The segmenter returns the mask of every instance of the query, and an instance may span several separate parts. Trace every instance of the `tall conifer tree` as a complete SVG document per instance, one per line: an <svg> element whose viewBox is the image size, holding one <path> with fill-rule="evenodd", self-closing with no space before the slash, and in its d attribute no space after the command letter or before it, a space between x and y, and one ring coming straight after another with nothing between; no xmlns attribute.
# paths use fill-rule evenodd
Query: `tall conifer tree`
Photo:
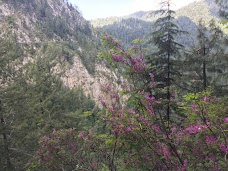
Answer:
<svg viewBox="0 0 228 171"><path fill-rule="evenodd" d="M166 91L167 107L166 112L167 118L169 121L170 117L170 108L171 90L171 86L175 80L174 79L175 75L179 75L179 71L176 70L174 66L174 62L177 58L179 55L179 50L183 48L183 46L176 41L175 37L183 32L179 30L178 26L175 24L174 19L175 12L171 9L171 0L163 0L161 3L161 9L156 12L160 17L159 17L155 23L155 30L152 34L152 41L149 43L153 43L157 46L157 50L153 55L156 57L148 59L149 66L150 64L153 69L152 70L152 71L155 75L155 79L162 83L158 86L162 88L166 87Z"/></svg>
<svg viewBox="0 0 228 171"><path fill-rule="evenodd" d="M5 98L6 92L13 87L14 87L15 83L17 80L20 72L18 68L15 67L21 63L18 59L19 55L20 57L21 52L9 26L3 24L1 27L2 38L1 36L0 41L0 151L1 155L0 160L0 165L1 169L6 170L12 170L13 166L12 161L10 157L10 145L11 137L8 135L11 133L10 126L11 119L7 113L10 111L6 109L5 106L8 100L10 100L10 97Z"/></svg>
<svg viewBox="0 0 228 171"><path fill-rule="evenodd" d="M198 26L197 43L193 49L193 53L189 54L186 54L182 70L184 71L184 75L185 79L183 80L184 84L182 86L191 91L194 92L205 90L209 86L215 87L216 93L221 93L221 90L226 86L224 80L227 74L226 68L227 64L226 56L225 51L225 47L223 33L213 20L209 23L209 28L206 27L204 22L201 20Z"/></svg>

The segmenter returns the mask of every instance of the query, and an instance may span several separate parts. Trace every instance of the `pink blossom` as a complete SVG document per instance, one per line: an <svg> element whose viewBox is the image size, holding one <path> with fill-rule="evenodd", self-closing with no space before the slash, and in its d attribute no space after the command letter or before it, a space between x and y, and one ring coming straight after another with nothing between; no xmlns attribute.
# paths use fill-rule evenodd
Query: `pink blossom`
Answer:
<svg viewBox="0 0 228 171"><path fill-rule="evenodd" d="M143 97L146 97L144 98L150 102L154 102L155 101L155 97L153 96L150 97L148 93Z"/></svg>
<svg viewBox="0 0 228 171"><path fill-rule="evenodd" d="M102 100L100 102L103 107L106 106L105 102Z"/></svg>
<svg viewBox="0 0 228 171"><path fill-rule="evenodd" d="M144 69L146 65L144 64L142 58L140 58L132 57L130 61L131 63L132 70L135 72L142 72Z"/></svg>
<svg viewBox="0 0 228 171"><path fill-rule="evenodd" d="M197 125L199 124L195 125L192 125L186 128L184 131L189 134L196 134L202 131L207 128L207 126L201 125Z"/></svg>
<svg viewBox="0 0 228 171"><path fill-rule="evenodd" d="M117 93L114 93L110 95L110 97L118 100L119 98Z"/></svg>
<svg viewBox="0 0 228 171"><path fill-rule="evenodd" d="M142 116L141 116L137 119L142 122L142 124L148 127L152 126L151 125L149 121Z"/></svg>
<svg viewBox="0 0 228 171"><path fill-rule="evenodd" d="M126 85L124 85L123 84L122 89L126 91L130 91L130 87Z"/></svg>
<svg viewBox="0 0 228 171"><path fill-rule="evenodd" d="M110 132L112 132L112 134L118 134L118 130L116 129L114 129Z"/></svg>
<svg viewBox="0 0 228 171"><path fill-rule="evenodd" d="M124 58L117 54L113 54L112 57L113 61L118 62L123 62L124 60Z"/></svg>
<svg viewBox="0 0 228 171"><path fill-rule="evenodd" d="M132 130L131 126L130 128L129 126L126 130L129 132Z"/></svg>
<svg viewBox="0 0 228 171"><path fill-rule="evenodd" d="M170 155L169 151L163 147L161 147L161 151L163 154L166 160L167 158L168 160L168 158Z"/></svg>
<svg viewBox="0 0 228 171"><path fill-rule="evenodd" d="M155 82L151 81L150 84L153 88L154 84L155 86Z"/></svg>
<svg viewBox="0 0 228 171"><path fill-rule="evenodd" d="M128 111L129 114L134 114L135 113L134 110L130 109Z"/></svg>
<svg viewBox="0 0 228 171"><path fill-rule="evenodd" d="M207 145L211 145L215 144L217 140L216 137L212 136L205 136L205 142Z"/></svg>
<svg viewBox="0 0 228 171"><path fill-rule="evenodd" d="M228 145L224 145L223 143L221 144L220 145L220 150L226 153L228 153Z"/></svg>
<svg viewBox="0 0 228 171"><path fill-rule="evenodd" d="M111 117L109 119L110 121L114 121L115 118L112 114Z"/></svg>
<svg viewBox="0 0 228 171"><path fill-rule="evenodd" d="M194 112L196 110L196 106L197 105L193 104L192 103L191 108Z"/></svg>
<svg viewBox="0 0 228 171"><path fill-rule="evenodd" d="M84 138L84 135L82 131L80 131L78 135L78 138Z"/></svg>
<svg viewBox="0 0 228 171"><path fill-rule="evenodd" d="M150 78L154 78L154 74L152 73L149 74Z"/></svg>
<svg viewBox="0 0 228 171"><path fill-rule="evenodd" d="M203 100L203 101L208 102L209 102L209 98L208 97L204 97Z"/></svg>
<svg viewBox="0 0 228 171"><path fill-rule="evenodd" d="M110 112L114 112L114 108L112 107L108 107L108 109Z"/></svg>
<svg viewBox="0 0 228 171"><path fill-rule="evenodd" d="M150 115L153 116L154 115L154 111L150 103L150 101L147 101L146 104L146 108Z"/></svg>
<svg viewBox="0 0 228 171"><path fill-rule="evenodd" d="M153 128L153 132L155 133L159 133L160 131L160 127L158 125L154 125Z"/></svg>
<svg viewBox="0 0 228 171"><path fill-rule="evenodd" d="M156 101L157 104L161 104L161 101Z"/></svg>
<svg viewBox="0 0 228 171"><path fill-rule="evenodd" d="M228 117L226 117L225 119L224 117L224 122L227 123L228 123Z"/></svg>
<svg viewBox="0 0 228 171"><path fill-rule="evenodd" d="M187 164L187 160L184 160L184 163L181 167L181 171L186 171Z"/></svg>
<svg viewBox="0 0 228 171"><path fill-rule="evenodd" d="M130 126L126 128L124 128L124 132L127 133L131 132L134 128L135 130L135 127L134 126Z"/></svg>

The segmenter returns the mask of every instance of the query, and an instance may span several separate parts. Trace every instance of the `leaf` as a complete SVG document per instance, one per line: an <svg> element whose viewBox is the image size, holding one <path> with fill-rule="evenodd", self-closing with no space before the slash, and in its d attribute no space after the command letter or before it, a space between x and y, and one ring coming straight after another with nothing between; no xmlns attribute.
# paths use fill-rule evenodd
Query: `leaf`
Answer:
<svg viewBox="0 0 228 171"><path fill-rule="evenodd" d="M87 116L92 116L92 112L87 111L82 114L86 116L89 117Z"/></svg>

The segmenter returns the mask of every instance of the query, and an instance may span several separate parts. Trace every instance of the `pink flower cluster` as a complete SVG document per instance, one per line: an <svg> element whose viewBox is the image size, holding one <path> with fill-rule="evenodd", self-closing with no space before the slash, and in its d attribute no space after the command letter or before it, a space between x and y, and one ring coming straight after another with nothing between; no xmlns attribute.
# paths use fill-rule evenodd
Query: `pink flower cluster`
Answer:
<svg viewBox="0 0 228 171"><path fill-rule="evenodd" d="M191 106L192 111L194 112L196 110L196 106L197 105L193 104Z"/></svg>
<svg viewBox="0 0 228 171"><path fill-rule="evenodd" d="M195 124L197 125L192 125L186 128L185 128L184 132L190 134L196 134L202 131L203 131L203 130L208 128L208 126L202 125L201 125Z"/></svg>
<svg viewBox="0 0 228 171"><path fill-rule="evenodd" d="M146 66L143 62L142 58L140 58L132 57L130 61L131 65L131 70L134 72L140 73L144 70Z"/></svg>
<svg viewBox="0 0 228 171"><path fill-rule="evenodd" d="M161 132L160 127L159 125L153 125L152 129L153 127L153 131L155 134Z"/></svg>
<svg viewBox="0 0 228 171"><path fill-rule="evenodd" d="M160 150L163 155L165 159L168 159L170 155L169 151L165 148L162 146L161 145Z"/></svg>
<svg viewBox="0 0 228 171"><path fill-rule="evenodd" d="M186 171L187 165L187 160L185 158L184 163L181 167L180 171Z"/></svg>
<svg viewBox="0 0 228 171"><path fill-rule="evenodd" d="M224 117L224 122L227 123L228 123L228 117L226 117L225 119Z"/></svg>
<svg viewBox="0 0 228 171"><path fill-rule="evenodd" d="M208 102L209 102L209 98L208 97L204 97L203 100L203 101Z"/></svg>
<svg viewBox="0 0 228 171"><path fill-rule="evenodd" d="M212 145L216 143L217 142L217 138L213 136L205 136L205 143L208 145Z"/></svg>
<svg viewBox="0 0 228 171"><path fill-rule="evenodd" d="M70 156L72 157L76 155L78 151L78 142L74 135L75 135L75 131L74 129L70 129L66 130L64 129L57 131L54 128L53 131L50 135L50 137L45 136L41 138L39 142L40 146L37 153L40 158L42 163L48 166L49 168L58 169L62 167L62 161L61 163L62 158L60 157Z"/></svg>
<svg viewBox="0 0 228 171"><path fill-rule="evenodd" d="M146 97L144 98L150 102L155 102L155 97L153 96L150 97L148 93L143 97Z"/></svg>
<svg viewBox="0 0 228 171"><path fill-rule="evenodd" d="M150 78L154 78L154 74L153 73L149 73Z"/></svg>
<svg viewBox="0 0 228 171"><path fill-rule="evenodd" d="M131 133L140 133L140 149L144 150L149 153L150 149L144 144L141 145L142 136L148 144L154 147L153 151L151 151L151 155L144 155L145 159L146 160L156 167L155 170L178 170L185 171L189 169L195 169L202 170L203 167L197 165L204 163L208 170L220 170L218 160L222 153L228 154L228 142L223 142L220 137L225 137L220 135L222 131L228 122L228 117L224 117L224 114L219 111L212 111L218 102L217 98L212 98L210 92L205 91L194 96L191 95L189 99L187 98L176 103L180 106L181 112L186 110L186 119L184 114L183 120L176 122L174 118L167 122L162 116L160 111L159 113L160 106L164 106L166 102L163 97L152 96L157 93L156 91L156 84L153 73L147 73L152 70L147 67L143 58L143 53L142 49L135 45L125 51L124 48L118 47L116 41L111 42L110 37L105 37L110 48L110 52L116 53L108 57L114 62L123 62L118 64L126 65L125 69L127 78L129 78L129 85L122 86L125 94L129 93L131 99L130 103L133 107L133 109L129 109L127 104L125 110L121 110L120 104L114 103L113 101L117 98L111 97L113 105L110 107L106 106L106 110L108 114L108 125L109 123L113 134L122 134L127 133L130 138ZM179 94L174 91L171 94L170 103L176 102L175 97ZM162 158L162 165L156 164L156 155L158 158ZM191 113L198 114L193 117L187 113ZM214 106L212 108L208 107L210 105ZM112 92L105 91L110 94ZM161 99L159 103L157 99Z"/></svg>
<svg viewBox="0 0 228 171"><path fill-rule="evenodd" d="M227 145L222 143L220 144L220 150L226 153L228 153L228 144ZM227 142L228 143L228 142Z"/></svg>
<svg viewBox="0 0 228 171"><path fill-rule="evenodd" d="M125 59L121 56L117 54L113 54L112 56L112 60L115 62L123 62L124 60Z"/></svg>
<svg viewBox="0 0 228 171"><path fill-rule="evenodd" d="M88 138L88 136L85 136L83 132L81 130L78 135L78 138L80 138L84 140L87 140Z"/></svg>
<svg viewBox="0 0 228 171"><path fill-rule="evenodd" d="M120 135L124 133L126 133L126 134L131 132L137 127L132 125L133 126L126 126L128 127L121 125L123 124L118 124L120 125L115 125L111 126L112 130L112 133L115 134Z"/></svg>
<svg viewBox="0 0 228 171"><path fill-rule="evenodd" d="M142 116L139 116L138 120L142 122L141 123L145 126L150 127L151 125L151 123L146 119Z"/></svg>

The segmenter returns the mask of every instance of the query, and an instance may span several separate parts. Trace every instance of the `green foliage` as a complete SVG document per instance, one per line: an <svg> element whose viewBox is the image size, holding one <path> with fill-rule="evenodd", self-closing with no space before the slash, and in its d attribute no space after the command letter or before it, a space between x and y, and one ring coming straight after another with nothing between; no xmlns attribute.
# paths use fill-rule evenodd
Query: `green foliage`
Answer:
<svg viewBox="0 0 228 171"><path fill-rule="evenodd" d="M125 102L120 101L121 97L113 90L111 85L104 86L104 91L107 93L106 100L102 99L102 106L106 109L105 118L113 138L106 141L108 136L104 135L99 136L103 139L102 149L107 148L113 152L110 165L109 166L110 170L122 169L131 170L151 170L152 167L155 170L201 170L205 169L212 170L223 170L227 167L226 158L223 157L227 152L227 134L226 136L228 118L226 117L227 109L227 97L223 99L214 96L212 89L208 89L202 92L192 92L187 94L180 100L176 106L175 115L168 121L163 114L166 110L166 101L161 98L159 100L153 96L157 88L155 87L156 83L151 85L154 80L154 75L151 73L148 74L146 69L134 71L135 64L128 61L134 59L134 54L141 54L142 49L135 47L125 50L119 43L107 34L103 39L108 50L104 53L100 53L100 55L105 54L104 59L107 55L107 61L116 67L128 65L123 71L124 75L128 82L120 93L129 95ZM176 103L175 97L172 93L170 103Z"/></svg>
<svg viewBox="0 0 228 171"><path fill-rule="evenodd" d="M12 16L7 16L6 21L12 28L15 24L15 18Z"/></svg>
<svg viewBox="0 0 228 171"><path fill-rule="evenodd" d="M76 55L80 57L84 65L90 74L94 74L95 72L96 57L99 46L97 41L95 37L92 33L92 30L89 22L84 19L81 15L76 6L73 6L67 2L63 1L54 1L50 4L47 0L33 0L35 1L21 0L17 1L13 0L7 0L3 2L12 6L16 11L20 11L21 16L26 16L19 19L15 16L9 16L5 19L11 27L15 29L15 19L22 20L23 26L22 30L27 34L31 40L37 43L36 40L41 40L41 42L46 42L51 41L60 42L68 47L71 51L67 50L64 55L67 61L72 64L72 51L74 51L74 55ZM32 19L26 20L27 16L33 16L37 19L35 23ZM19 37L27 42L27 38L24 37ZM64 47L63 52L68 48Z"/></svg>
<svg viewBox="0 0 228 171"><path fill-rule="evenodd" d="M213 19L210 23L209 28L206 27L204 22L200 21L198 28L198 38L197 43L193 49L191 54L189 53L185 54L185 59L182 60L181 65L182 63L181 69L183 72L182 79L183 77L183 82L179 82L179 85L183 87L188 91L196 92L204 89L208 86L214 87L214 93L219 96L223 96L226 92L227 86L226 78L227 76L227 72L226 67L227 63L225 51L226 51L223 32L221 30L216 24Z"/></svg>
<svg viewBox="0 0 228 171"><path fill-rule="evenodd" d="M228 13L227 8L228 10L228 5L227 1L223 0L216 0L216 2L219 6L220 7L220 11L219 11L221 16L225 18L226 19L228 19Z"/></svg>
<svg viewBox="0 0 228 171"><path fill-rule="evenodd" d="M127 45L129 46L133 40L138 39L142 39L147 33L151 32L151 23L147 21L142 20L137 18L130 17L126 19L119 19L111 24L109 24L107 23L112 21L107 21L107 19L105 20L105 24L108 24L106 25L101 27L97 26L99 31L104 31L113 36L119 40L125 45ZM92 21L92 24L96 26L96 22L100 23L98 22L100 21Z"/></svg>
<svg viewBox="0 0 228 171"><path fill-rule="evenodd" d="M78 55L89 72L93 74L95 70L96 56L100 43L92 36L90 27L74 9L73 5L67 4L68 8L61 8L61 15L53 15L53 10L61 6L62 1L53 1L53 7L50 7L46 0L39 1L19 0L6 0L16 9L23 9L23 13L29 14L33 11L38 18L36 27L42 32L38 37L43 43L36 45L19 45L16 38L3 29L3 35L0 39L0 121L0 167L4 170L35 170L39 171L54 170L130 170L222 170L227 168L226 158L227 150L227 98L224 89L226 74L226 63L225 56L222 52L224 44L221 38L222 32L212 22L209 29L200 25L198 46L202 49L205 45L211 49L211 54L206 57L193 54L193 58L199 59L187 64L189 68L178 68L177 65L183 65L183 61L177 58L182 45L178 43L176 37L180 33L173 17L174 12L169 9L160 11L163 15L156 22L157 28L151 38L154 42L151 51L157 50L155 54L147 58L147 67L144 60L145 50L142 45L144 41L140 39L132 40L136 35L145 36L144 30L150 30L148 23L141 22L146 28L136 26L131 30L128 26L140 21L136 19L122 20L123 25L116 23L117 31L112 28L107 28L126 43L133 40L131 47L127 48L117 40L107 34L103 39L105 49L98 54L102 61L107 63L109 69L114 70L124 78L118 84L123 88L119 92L108 84L103 87L106 94L101 101L104 110L100 110L90 98L84 95L82 89L70 89L64 86L61 80L66 68L73 63L73 57ZM214 89L201 91L202 84L199 80L191 82L192 73L198 72L201 79L201 72L202 62L206 62L208 81ZM184 94L181 89L172 83L184 81L189 84L182 86L190 92L182 98L179 94ZM15 29L15 19L10 16L6 18L7 25ZM213 96L219 92L223 94L223 99ZM186 73L187 77L185 81L179 72ZM172 115L171 119L166 119L169 111ZM171 110L167 110L167 106L173 106ZM69 14L66 10L75 11ZM121 34L119 30L124 30Z"/></svg>
<svg viewBox="0 0 228 171"><path fill-rule="evenodd" d="M93 125L96 120L96 114L98 110L95 106L95 104L91 99L86 97L80 89L71 90L65 87L59 77L64 73L64 69L59 73L54 73L54 68L63 65L61 58L64 54L73 55L74 53L61 43L47 43L40 47L31 61L28 59L24 65L19 65L22 58L16 42L10 39L10 36L9 39L0 40L2 49L0 70L2 86L0 87L1 115L0 144L3 157L0 162L1 167L5 169L16 168L23 168L35 153L35 151L38 146L38 139L42 136L52 131L52 129L86 127L90 125ZM89 112L91 116L84 116L83 112Z"/></svg>
<svg viewBox="0 0 228 171"><path fill-rule="evenodd" d="M0 163L1 168L8 170L12 170L13 169L11 160L10 159L9 149L11 141L10 142L10 137L7 135L11 132L9 132L9 127L10 119L7 117L6 112L7 112L5 108L4 107L6 103L5 102L5 97L4 99L5 94L6 86L11 85L12 87L14 86L13 82L18 79L18 74L16 74L22 71L18 70L17 69L16 71L15 66L20 64L20 60L19 57L21 50L17 44L14 40L14 38L11 33L11 31L6 28L2 28L3 32L3 36L6 36L6 38L1 38L0 41L1 48L0 49L0 121L0 150L1 154Z"/></svg>

